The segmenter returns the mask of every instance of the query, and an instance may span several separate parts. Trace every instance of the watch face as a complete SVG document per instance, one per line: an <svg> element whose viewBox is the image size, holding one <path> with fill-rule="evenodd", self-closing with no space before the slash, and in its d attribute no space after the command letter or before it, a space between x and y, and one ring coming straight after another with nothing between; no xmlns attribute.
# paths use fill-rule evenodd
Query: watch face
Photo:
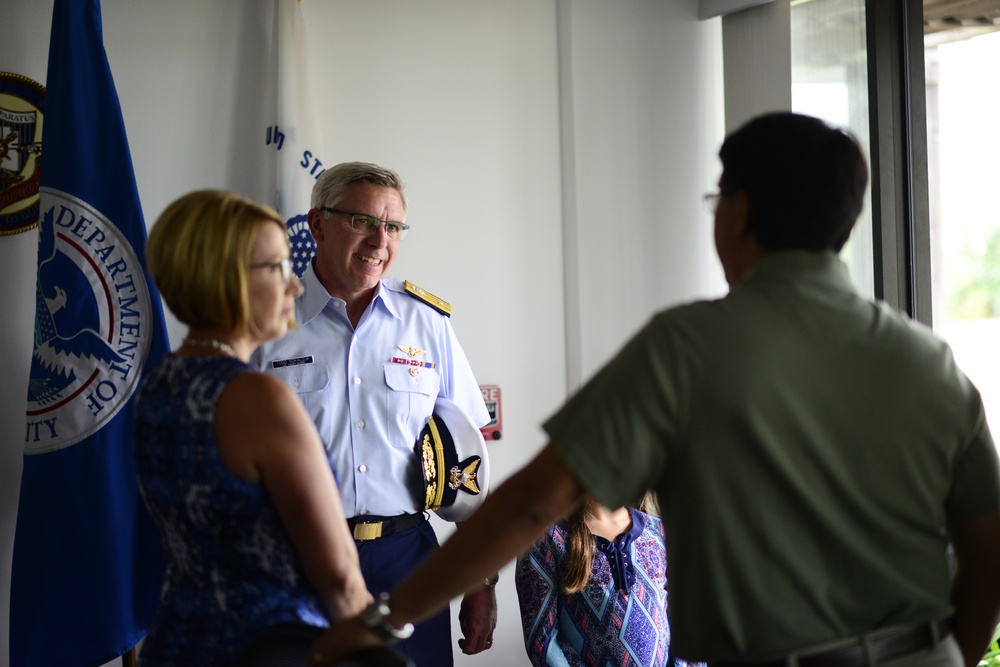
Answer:
<svg viewBox="0 0 1000 667"><path fill-rule="evenodd" d="M409 623L398 629L388 623L387 618L390 612L390 597L388 593L381 593L361 614L360 619L379 639L386 642L410 638L413 632L413 625Z"/></svg>
<svg viewBox="0 0 1000 667"><path fill-rule="evenodd" d="M367 626L371 628L383 622L390 612L388 593L380 593L365 609L361 615L361 619Z"/></svg>

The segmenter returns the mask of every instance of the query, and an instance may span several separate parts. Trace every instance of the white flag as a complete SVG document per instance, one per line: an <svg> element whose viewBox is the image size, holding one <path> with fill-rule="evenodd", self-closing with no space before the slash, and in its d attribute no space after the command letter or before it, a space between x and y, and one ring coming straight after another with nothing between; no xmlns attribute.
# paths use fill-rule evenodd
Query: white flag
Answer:
<svg viewBox="0 0 1000 667"><path fill-rule="evenodd" d="M301 0L274 0L274 36L277 56L276 75L277 119L266 130L266 141L276 160L276 183L273 204L286 221L290 241L295 273L301 277L315 251L315 243L308 229L307 218L312 187L324 169L322 139L317 107L311 93L307 63L307 44L305 23L303 19Z"/></svg>

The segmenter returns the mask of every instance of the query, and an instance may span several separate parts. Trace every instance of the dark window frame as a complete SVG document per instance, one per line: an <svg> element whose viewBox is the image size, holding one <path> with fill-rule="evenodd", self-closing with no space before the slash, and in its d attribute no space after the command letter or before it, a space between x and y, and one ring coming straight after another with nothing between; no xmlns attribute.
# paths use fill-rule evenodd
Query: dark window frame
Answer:
<svg viewBox="0 0 1000 667"><path fill-rule="evenodd" d="M871 148L871 179L875 296L927 326L932 325L930 245L923 31L923 0L866 0Z"/></svg>

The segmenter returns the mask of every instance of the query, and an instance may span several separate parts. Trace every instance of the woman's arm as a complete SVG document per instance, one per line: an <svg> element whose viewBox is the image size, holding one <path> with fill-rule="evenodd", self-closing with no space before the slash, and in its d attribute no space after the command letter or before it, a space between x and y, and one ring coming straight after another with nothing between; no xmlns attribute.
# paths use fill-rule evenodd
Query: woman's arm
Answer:
<svg viewBox="0 0 1000 667"><path fill-rule="evenodd" d="M330 466L314 426L297 396L278 379L260 373L243 373L230 382L220 397L216 411L216 435L222 458L235 474L245 479L262 484L274 505L293 544L307 576L331 620L359 614L371 600L360 572L357 551L348 528Z"/></svg>

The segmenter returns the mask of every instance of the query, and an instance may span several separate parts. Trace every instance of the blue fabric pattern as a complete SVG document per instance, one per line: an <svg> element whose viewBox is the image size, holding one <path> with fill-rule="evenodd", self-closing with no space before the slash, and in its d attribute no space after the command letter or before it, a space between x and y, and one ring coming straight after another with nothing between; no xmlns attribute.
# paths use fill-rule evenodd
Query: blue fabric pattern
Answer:
<svg viewBox="0 0 1000 667"><path fill-rule="evenodd" d="M515 582L520 603L526 650L534 667L661 667L670 663L670 632L667 617L666 558L661 519L631 509L632 528L612 541L595 536L597 544L590 581L582 591L572 595L564 595L559 588L567 569L567 527L565 523L556 524L531 550L518 559ZM677 659L674 664L685 665Z"/></svg>
<svg viewBox="0 0 1000 667"><path fill-rule="evenodd" d="M142 667L165 665L229 665L254 631L280 623L297 622L324 627L329 624L313 591L302 572L293 548L274 508L261 486L236 477L222 460L215 439L214 417L217 400L229 381L253 368L236 359L225 357L169 357L144 379L137 410L136 445L137 474L143 499L157 526L168 563L158 611L140 655Z"/></svg>

